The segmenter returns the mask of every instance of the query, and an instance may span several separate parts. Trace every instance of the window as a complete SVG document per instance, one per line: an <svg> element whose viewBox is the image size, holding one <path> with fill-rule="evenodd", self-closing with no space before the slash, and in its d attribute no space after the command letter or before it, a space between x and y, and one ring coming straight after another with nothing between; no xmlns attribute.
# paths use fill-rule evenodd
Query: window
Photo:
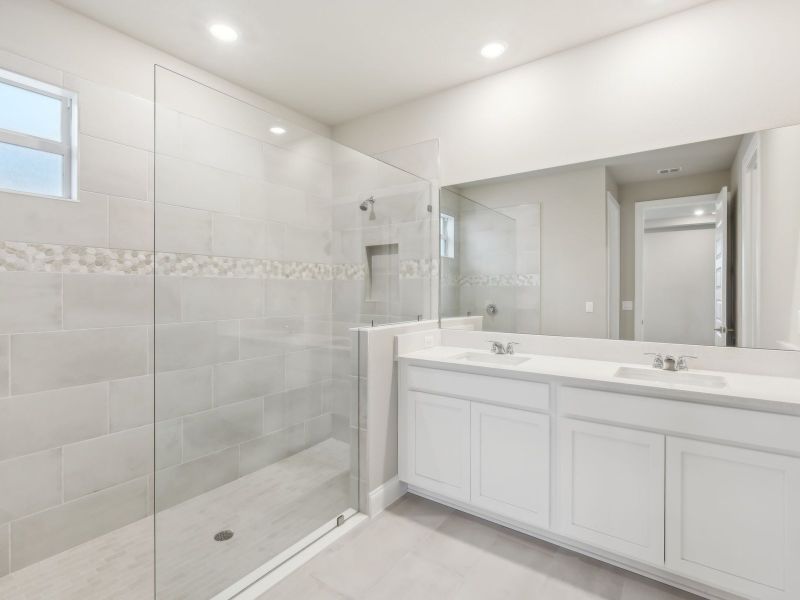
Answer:
<svg viewBox="0 0 800 600"><path fill-rule="evenodd" d="M455 218L444 213L440 213L440 257L454 258L455 242Z"/></svg>
<svg viewBox="0 0 800 600"><path fill-rule="evenodd" d="M77 126L76 119L77 111L75 94L42 82L0 69L0 189L8 191L69 199L76 199L76 154L75 149Z"/></svg>

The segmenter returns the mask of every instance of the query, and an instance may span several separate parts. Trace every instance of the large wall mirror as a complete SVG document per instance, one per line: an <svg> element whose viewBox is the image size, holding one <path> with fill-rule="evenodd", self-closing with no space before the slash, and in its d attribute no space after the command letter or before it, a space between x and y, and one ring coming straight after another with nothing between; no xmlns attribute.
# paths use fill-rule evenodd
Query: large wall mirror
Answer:
<svg viewBox="0 0 800 600"><path fill-rule="evenodd" d="M443 326L504 332L775 349L800 349L800 126L793 126L443 188L440 203L440 314Z"/></svg>

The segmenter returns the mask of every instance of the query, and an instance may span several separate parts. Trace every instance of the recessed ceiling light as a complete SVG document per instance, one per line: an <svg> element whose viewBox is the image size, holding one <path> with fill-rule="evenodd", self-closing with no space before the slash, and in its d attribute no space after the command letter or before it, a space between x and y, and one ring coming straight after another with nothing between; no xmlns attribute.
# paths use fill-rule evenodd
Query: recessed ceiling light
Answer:
<svg viewBox="0 0 800 600"><path fill-rule="evenodd" d="M697 216L701 216L705 214L705 211L702 209L697 209L694 211L694 215Z"/></svg>
<svg viewBox="0 0 800 600"><path fill-rule="evenodd" d="M499 57L505 52L507 48L507 44L501 41L494 41L484 45L481 49L480 52L482 56L489 59L493 59Z"/></svg>
<svg viewBox="0 0 800 600"><path fill-rule="evenodd" d="M273 134L276 135L281 135L285 134L287 130L283 127L279 126L272 126L269 131Z"/></svg>
<svg viewBox="0 0 800 600"><path fill-rule="evenodd" d="M219 23L210 25L209 29L210 33L216 38L225 42L232 42L238 40L238 33L231 27L225 24Z"/></svg>

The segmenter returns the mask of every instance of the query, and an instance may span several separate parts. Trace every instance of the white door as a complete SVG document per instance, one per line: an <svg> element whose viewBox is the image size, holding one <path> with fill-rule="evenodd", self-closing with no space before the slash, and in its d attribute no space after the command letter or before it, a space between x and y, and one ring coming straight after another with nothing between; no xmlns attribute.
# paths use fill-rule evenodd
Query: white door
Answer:
<svg viewBox="0 0 800 600"><path fill-rule="evenodd" d="M563 534L586 543L647 562L663 565L664 555L664 452L665 440L663 435L562 418L559 422L559 528Z"/></svg>
<svg viewBox="0 0 800 600"><path fill-rule="evenodd" d="M544 528L549 528L549 517L550 471L549 467L550 419L548 415L473 402L471 409L472 458L471 463L471 501L473 505L526 524Z"/></svg>
<svg viewBox="0 0 800 600"><path fill-rule="evenodd" d="M469 501L470 493L469 479L470 409L470 401L409 390L408 399L412 407L409 458L409 469L407 475L407 483L458 500Z"/></svg>
<svg viewBox="0 0 800 600"><path fill-rule="evenodd" d="M711 443L668 437L667 443L666 516L666 562L669 569L687 577L751 598L762 600L787 600L800 598L800 459Z"/></svg>
<svg viewBox="0 0 800 600"><path fill-rule="evenodd" d="M728 333L727 322L727 272L728 234L728 192L727 187L723 187L718 196L715 205L715 264L714 287L714 338L716 346L727 346Z"/></svg>
<svg viewBox="0 0 800 600"><path fill-rule="evenodd" d="M621 241L620 208L618 202L609 191L607 197L607 297L608 319L608 338L613 339L620 339L620 272L621 268L620 261Z"/></svg>

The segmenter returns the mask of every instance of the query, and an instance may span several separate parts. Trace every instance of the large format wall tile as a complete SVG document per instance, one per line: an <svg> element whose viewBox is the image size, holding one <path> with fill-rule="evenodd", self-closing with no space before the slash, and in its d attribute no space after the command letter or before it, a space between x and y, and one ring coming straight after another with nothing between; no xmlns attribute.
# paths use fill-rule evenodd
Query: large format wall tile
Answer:
<svg viewBox="0 0 800 600"><path fill-rule="evenodd" d="M238 447L234 447L173 467L155 472L155 493L156 511L164 510L179 503L234 480L238 477L238 459L239 451Z"/></svg>
<svg viewBox="0 0 800 600"><path fill-rule="evenodd" d="M286 389L305 387L315 383L330 379L332 371L330 348L320 347L322 348L313 348L291 353L286 355L285 381Z"/></svg>
<svg viewBox="0 0 800 600"><path fill-rule="evenodd" d="M147 509L147 486L146 477L116 487L105 490L13 522L11 529L11 569L16 570L145 517Z"/></svg>
<svg viewBox="0 0 800 600"><path fill-rule="evenodd" d="M9 554L10 538L10 524L5 524L0 526L0 577L1 577L9 573L9 562L10 558Z"/></svg>
<svg viewBox="0 0 800 600"><path fill-rule="evenodd" d="M64 478L64 500L72 500L146 475L152 470L153 460L153 425L148 425L108 435L65 446L63 450Z"/></svg>
<svg viewBox="0 0 800 600"><path fill-rule="evenodd" d="M345 283L328 281L312 280L269 279L265 283L265 316L302 316L325 315L330 314L332 291L333 284Z"/></svg>
<svg viewBox="0 0 800 600"><path fill-rule="evenodd" d="M9 372L10 336L6 335L0 335L0 398L3 398L9 394Z"/></svg>
<svg viewBox="0 0 800 600"><path fill-rule="evenodd" d="M81 133L146 150L153 150L153 102L116 89L91 82L69 74L65 74L63 86L78 93L79 123Z"/></svg>
<svg viewBox="0 0 800 600"><path fill-rule="evenodd" d="M109 428L112 433L118 431L142 426L153 422L154 414L154 381L152 375L112 381L109 384Z"/></svg>
<svg viewBox="0 0 800 600"><path fill-rule="evenodd" d="M155 412L157 421L167 420L202 411L211 408L213 391L212 384L212 376L213 370L211 366L200 367L200 368L162 372L156 373L156 389Z"/></svg>
<svg viewBox="0 0 800 600"><path fill-rule="evenodd" d="M0 460L23 455L102 435L107 432L108 425L106 412L107 394L107 383L89 385L0 399Z"/></svg>
<svg viewBox="0 0 800 600"><path fill-rule="evenodd" d="M55 449L0 462L0 522L2 523L40 511L60 503L62 491L61 449Z"/></svg>
<svg viewBox="0 0 800 600"><path fill-rule="evenodd" d="M180 419L173 419L166 421L160 421L155 424L155 469L162 469L180 464L182 457L182 423Z"/></svg>
<svg viewBox="0 0 800 600"><path fill-rule="evenodd" d="M75 329L113 327L129 325L145 325L153 321L154 284L152 276L141 275L63 274L64 329Z"/></svg>
<svg viewBox="0 0 800 600"><path fill-rule="evenodd" d="M0 272L0 332L31 332L61 329L61 275L52 273L12 272Z"/></svg>
<svg viewBox="0 0 800 600"><path fill-rule="evenodd" d="M147 200L148 164L148 152L120 144L85 135L79 137L80 150L79 173L79 182L81 189L117 196L142 200Z"/></svg>
<svg viewBox="0 0 800 600"><path fill-rule="evenodd" d="M288 430L283 429L266 435L262 437L245 443L240 446L240 475L246 475L285 458L289 455L289 445Z"/></svg>
<svg viewBox="0 0 800 600"><path fill-rule="evenodd" d="M284 228L281 224L220 214L213 214L213 238L212 251L215 256L243 257L254 258L267 258L277 260L282 259L284 254Z"/></svg>
<svg viewBox="0 0 800 600"><path fill-rule="evenodd" d="M112 379L120 379L145 374L147 370L147 327L122 327L111 329L98 329L51 333L18 334L11 337L11 393L18 394L85 384Z"/></svg>
<svg viewBox="0 0 800 600"><path fill-rule="evenodd" d="M307 333L305 320L301 317L276 317L261 319L249 319L241 321L240 344L241 359L277 355L302 349L315 343L319 344L330 340L330 335Z"/></svg>
<svg viewBox="0 0 800 600"><path fill-rule="evenodd" d="M296 425L317 417L322 414L322 384L316 384L309 386L295 389L287 391L284 395L285 409L286 414L285 418L286 426Z"/></svg>
<svg viewBox="0 0 800 600"><path fill-rule="evenodd" d="M78 202L40 197L32 198L26 195L0 192L0 240L56 244L70 244L102 247L107 244L108 201L106 195L80 190Z"/></svg>
<svg viewBox="0 0 800 600"><path fill-rule="evenodd" d="M221 213L239 214L240 178L232 173L161 154L161 149L155 158L156 190L156 203L165 204ZM166 136L161 136L159 143Z"/></svg>
<svg viewBox="0 0 800 600"><path fill-rule="evenodd" d="M156 325L155 330L155 367L157 373L171 370L186 369L223 362L236 360L238 356L238 321L221 321L219 322L205 322Z"/></svg>
<svg viewBox="0 0 800 600"><path fill-rule="evenodd" d="M215 365L214 370L214 402L217 406L268 395L284 390L284 356L279 356L268 357L244 360Z"/></svg>
<svg viewBox="0 0 800 600"><path fill-rule="evenodd" d="M263 402L261 398L231 404L183 418L183 461L189 461L225 449L258 437L262 434L262 420Z"/></svg>
<svg viewBox="0 0 800 600"><path fill-rule="evenodd" d="M190 253L207 255L211 253L211 245L212 225L210 213L203 211L164 204L157 202L155 206L155 247L157 252L167 252Z"/></svg>
<svg viewBox="0 0 800 600"><path fill-rule="evenodd" d="M183 278L181 292L182 316L185 321L200 321L262 317L264 310L263 283L257 279L223 278L189 278Z"/></svg>
<svg viewBox="0 0 800 600"><path fill-rule="evenodd" d="M108 225L109 247L113 248L143 250L154 251L154 233L153 229L154 217L154 206L152 202L111 196L108 200Z"/></svg>

